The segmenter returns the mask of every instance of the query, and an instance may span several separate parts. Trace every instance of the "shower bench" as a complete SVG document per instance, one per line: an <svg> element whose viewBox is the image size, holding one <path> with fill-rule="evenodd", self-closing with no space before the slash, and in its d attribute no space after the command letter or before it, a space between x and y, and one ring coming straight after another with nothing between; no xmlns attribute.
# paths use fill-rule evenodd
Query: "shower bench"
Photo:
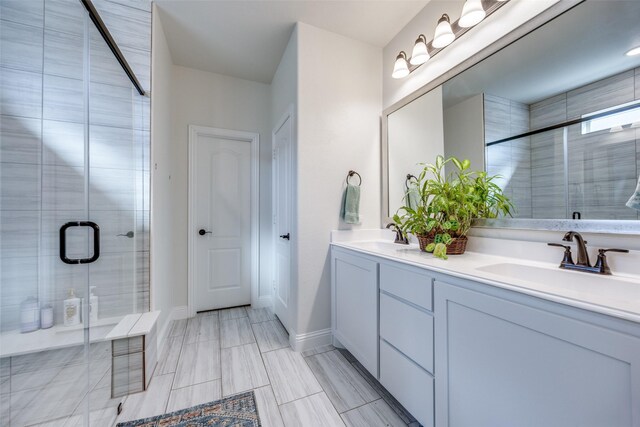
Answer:
<svg viewBox="0 0 640 427"><path fill-rule="evenodd" d="M156 326L160 311L155 311L139 314L130 314L124 317L104 338L111 341L112 362L111 377L111 396L114 398L146 390L148 386L157 362L157 330Z"/></svg>

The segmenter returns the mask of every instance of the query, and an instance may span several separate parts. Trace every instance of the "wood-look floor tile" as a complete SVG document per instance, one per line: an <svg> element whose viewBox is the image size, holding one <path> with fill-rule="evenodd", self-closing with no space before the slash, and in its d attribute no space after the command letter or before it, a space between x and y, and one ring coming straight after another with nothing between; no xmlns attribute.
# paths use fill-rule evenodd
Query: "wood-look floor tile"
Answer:
<svg viewBox="0 0 640 427"><path fill-rule="evenodd" d="M333 351L324 353L308 357L306 360L318 381L339 413L341 413L381 398L378 394L371 386L345 358L336 350Z"/></svg>
<svg viewBox="0 0 640 427"><path fill-rule="evenodd" d="M285 348L262 354L266 367L276 399L279 405L323 391L321 387L307 364L301 354L297 353L290 348Z"/></svg>
<svg viewBox="0 0 640 427"><path fill-rule="evenodd" d="M221 349L222 377L222 389L224 397L245 391L264 386L269 384L269 380L260 353L256 344L250 344Z"/></svg>
<svg viewBox="0 0 640 427"><path fill-rule="evenodd" d="M255 340L248 317L242 317L233 319L220 321L221 348L226 348L255 342Z"/></svg>
<svg viewBox="0 0 640 427"><path fill-rule="evenodd" d="M254 389L256 403L262 427L284 427L282 417L271 386L266 386Z"/></svg>
<svg viewBox="0 0 640 427"><path fill-rule="evenodd" d="M332 351L337 349L332 345L330 344L322 346L321 346L308 350L302 352L303 357L307 357L327 352Z"/></svg>
<svg viewBox="0 0 640 427"><path fill-rule="evenodd" d="M182 347L184 337L179 335L172 337L167 337L164 351L161 357L158 361L154 375L163 375L169 373L174 373L176 370Z"/></svg>
<svg viewBox="0 0 640 427"><path fill-rule="evenodd" d="M347 427L406 427L406 423L402 420L385 401L381 399L343 413L341 416Z"/></svg>
<svg viewBox="0 0 640 427"><path fill-rule="evenodd" d="M187 344L183 345L182 350L175 374L174 389L184 387L214 380L221 378L220 357L220 351L219 342L215 340Z"/></svg>
<svg viewBox="0 0 640 427"><path fill-rule="evenodd" d="M251 308L247 308L247 314L249 318L251 323L256 323L268 321L277 319L271 308L262 307L264 308L257 308L255 309Z"/></svg>
<svg viewBox="0 0 640 427"><path fill-rule="evenodd" d="M214 401L222 398L221 385L221 380L214 380L207 382L198 384L182 388L172 390L170 394L166 412L171 412Z"/></svg>
<svg viewBox="0 0 640 427"><path fill-rule="evenodd" d="M220 322L221 321L227 320L244 317L247 317L247 312L245 307L234 307L236 308L224 309L219 311Z"/></svg>
<svg viewBox="0 0 640 427"><path fill-rule="evenodd" d="M213 315L199 315L189 319L186 330L185 343L192 343L200 341L217 340L219 339L219 323L217 314Z"/></svg>
<svg viewBox="0 0 640 427"><path fill-rule="evenodd" d="M168 375L154 376L151 381L148 389L144 392L132 394L127 397L123 405L123 410L117 420L119 422L135 420L149 417L164 414L171 390L171 386L173 379L173 373Z"/></svg>
<svg viewBox="0 0 640 427"><path fill-rule="evenodd" d="M257 342L261 352L265 352L287 347L289 347L289 337L286 331L282 325L278 320L273 320L257 323L251 325Z"/></svg>
<svg viewBox="0 0 640 427"><path fill-rule="evenodd" d="M334 427L343 426L345 425L327 397L325 393L319 393L280 406L281 413L286 427Z"/></svg>
<svg viewBox="0 0 640 427"><path fill-rule="evenodd" d="M186 331L186 328L188 323L188 319L179 319L172 322L171 328L168 335L170 337L184 335Z"/></svg>
<svg viewBox="0 0 640 427"><path fill-rule="evenodd" d="M418 424L416 420L393 396L369 373L364 366L360 364L356 359L352 364L353 366L366 380L403 421L409 425L413 426L413 422ZM345 350L339 350L343 355L350 354Z"/></svg>

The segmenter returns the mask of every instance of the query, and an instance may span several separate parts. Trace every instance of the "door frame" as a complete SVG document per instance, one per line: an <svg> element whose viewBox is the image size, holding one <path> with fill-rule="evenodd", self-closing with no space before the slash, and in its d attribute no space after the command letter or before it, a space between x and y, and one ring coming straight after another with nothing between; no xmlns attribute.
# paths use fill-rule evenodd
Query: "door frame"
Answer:
<svg viewBox="0 0 640 427"><path fill-rule="evenodd" d="M257 133L202 126L189 125L188 150L189 169L188 184L188 316L192 317L196 315L194 295L195 285L195 245L196 241L194 232L196 225L195 210L196 198L196 161L198 157L197 146L198 136L218 137L251 143L251 167L250 192L251 214L251 305L257 304L259 299L259 236L260 231L259 216L260 212L259 197L259 134Z"/></svg>
<svg viewBox="0 0 640 427"><path fill-rule="evenodd" d="M284 125L287 120L291 120L291 139L289 147L290 169L290 174L288 178L291 184L288 195L290 203L290 233L295 231L294 226L295 222L293 213L294 193L294 187L295 183L293 179L294 173L294 150L296 133L294 117L294 105L290 104L280 118L275 124L272 131L272 167L275 159L275 140L277 131ZM276 177L275 171L272 168L272 186L271 190L272 194L272 222L271 220L272 232L271 251L273 255L271 262L272 267L271 276L271 296L272 300L271 305L273 309L276 301L275 289L276 287L276 277L277 261L275 256L277 243L279 238L277 231L275 222ZM293 265L292 261L293 249L296 241L295 237L290 239L289 256L290 265L289 278L289 298L287 310L287 319L284 320L288 323L289 332L292 333L292 303L293 295L292 291L293 277L292 271Z"/></svg>

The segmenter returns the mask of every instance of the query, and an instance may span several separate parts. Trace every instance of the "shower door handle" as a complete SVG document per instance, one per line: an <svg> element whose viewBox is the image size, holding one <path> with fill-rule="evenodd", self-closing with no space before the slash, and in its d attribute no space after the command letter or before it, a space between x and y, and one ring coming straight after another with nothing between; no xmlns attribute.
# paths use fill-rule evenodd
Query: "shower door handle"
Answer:
<svg viewBox="0 0 640 427"><path fill-rule="evenodd" d="M60 259L67 264L86 264L95 262L99 258L100 252L100 229L98 225L91 221L73 221L65 224L60 228ZM70 259L66 255L66 230L71 227L91 227L94 233L93 250L93 255L89 258Z"/></svg>

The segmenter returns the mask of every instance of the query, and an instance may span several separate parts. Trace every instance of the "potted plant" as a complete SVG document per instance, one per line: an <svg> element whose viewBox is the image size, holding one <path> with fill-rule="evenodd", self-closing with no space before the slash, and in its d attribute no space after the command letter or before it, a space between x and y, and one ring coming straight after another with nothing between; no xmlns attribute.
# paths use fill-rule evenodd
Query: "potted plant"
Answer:
<svg viewBox="0 0 640 427"><path fill-rule="evenodd" d="M434 253L435 256L446 259L448 255L463 254L466 248L467 234L475 218L494 218L500 215L511 215L514 206L503 193L501 188L494 182L499 176L490 176L484 171L471 171L469 159L461 161L454 157L446 158L438 155L435 164L426 164L414 183L416 187L413 191L418 193L417 201L401 207L394 216L394 221L404 232L414 234L418 239L421 250ZM450 163L453 170L446 175L444 167Z"/></svg>

